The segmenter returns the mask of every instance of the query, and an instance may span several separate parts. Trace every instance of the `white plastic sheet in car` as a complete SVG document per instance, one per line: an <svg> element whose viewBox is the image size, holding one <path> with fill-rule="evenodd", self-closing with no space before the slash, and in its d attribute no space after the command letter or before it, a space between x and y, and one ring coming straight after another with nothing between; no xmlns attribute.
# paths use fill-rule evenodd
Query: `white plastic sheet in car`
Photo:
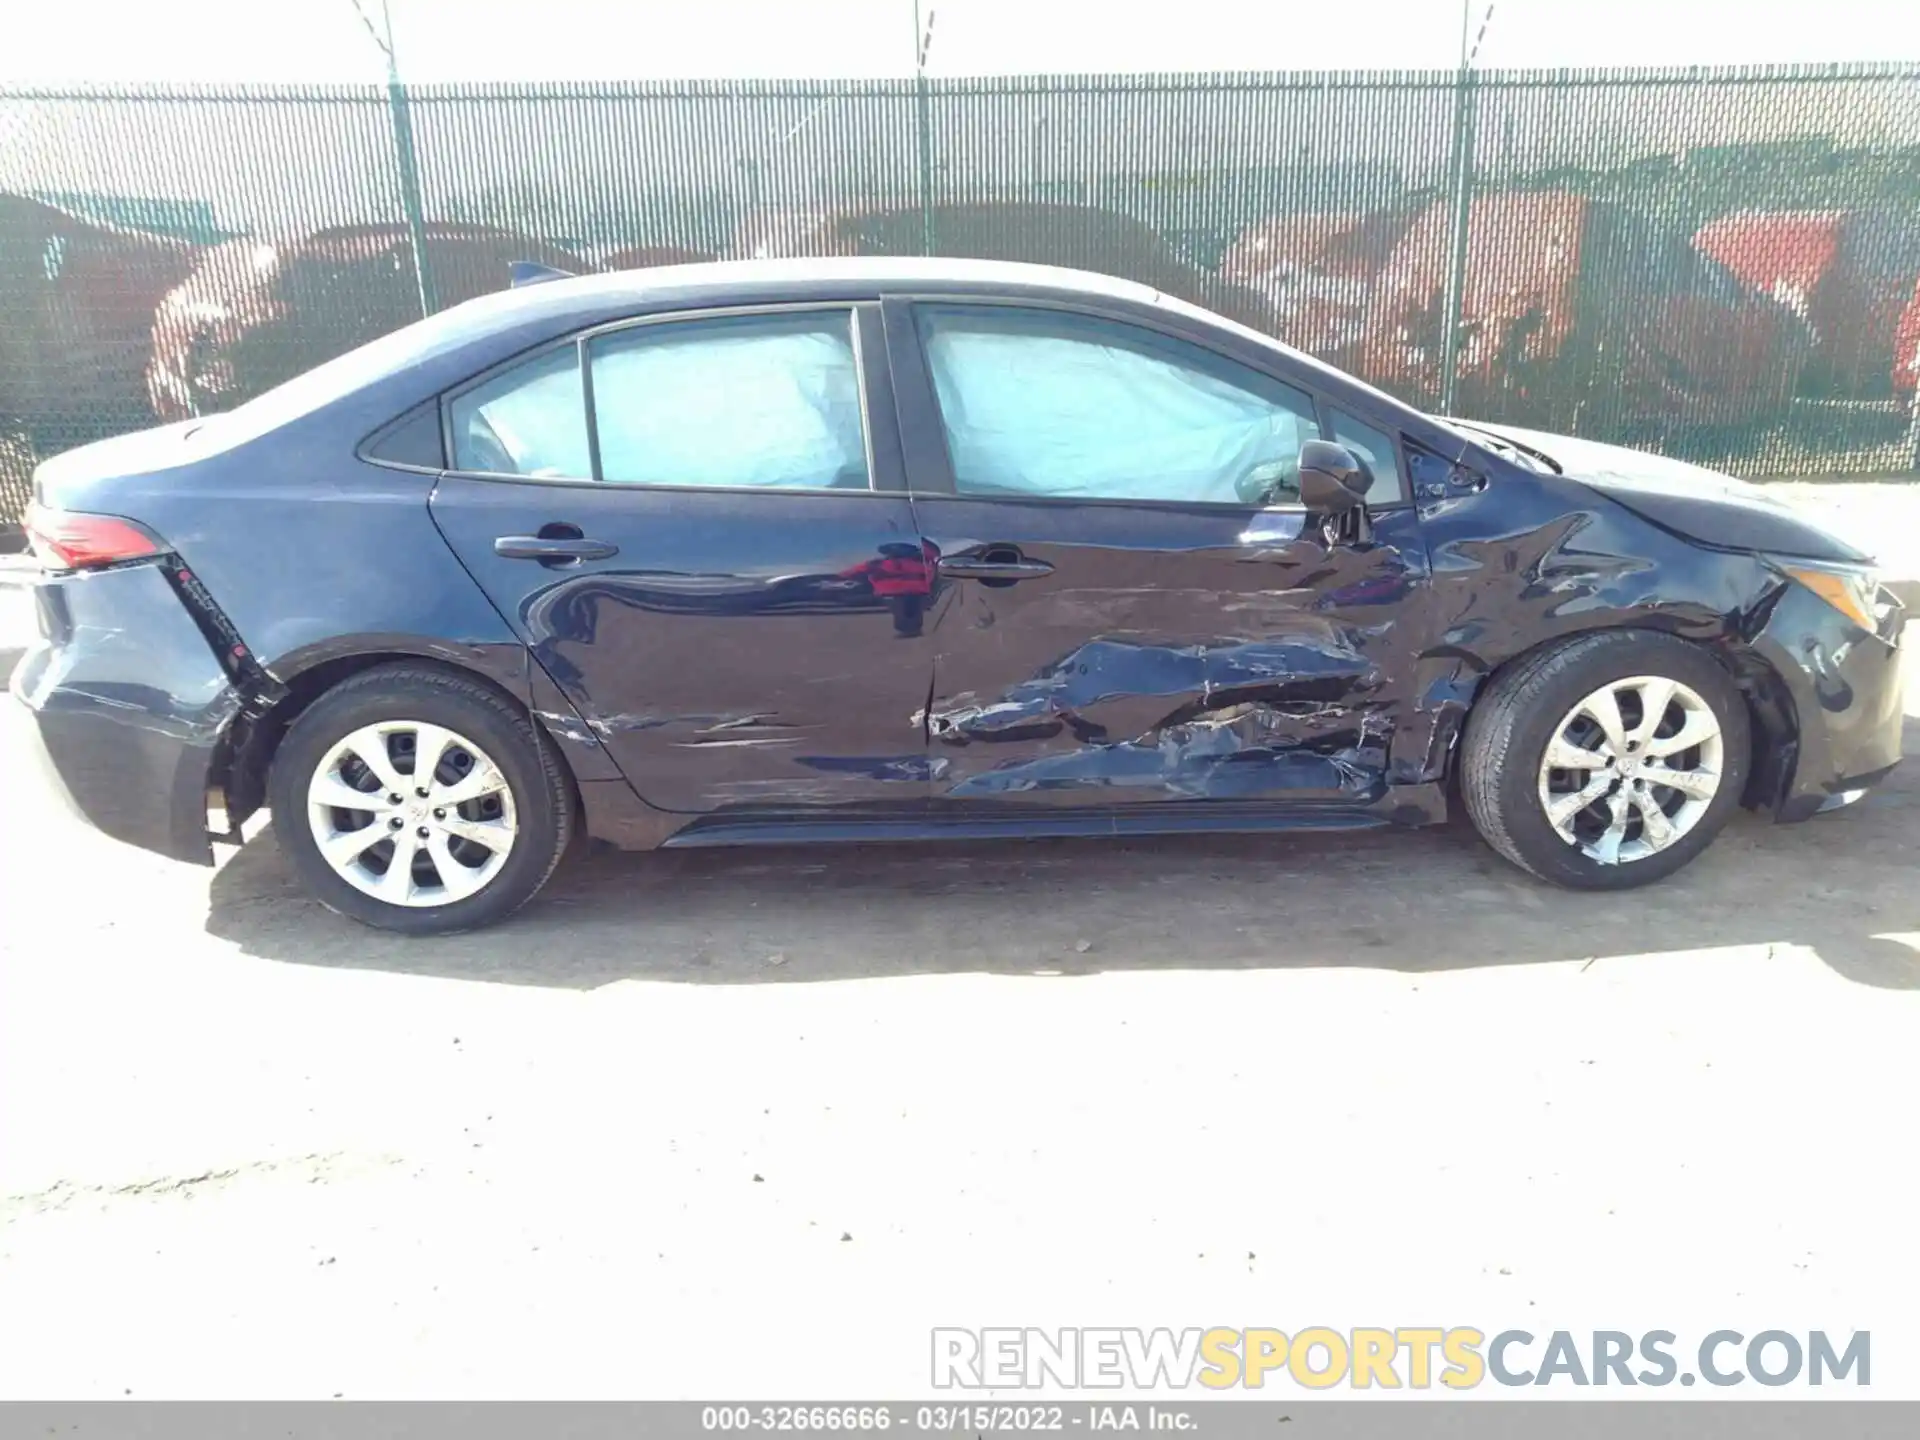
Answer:
<svg viewBox="0 0 1920 1440"><path fill-rule="evenodd" d="M1309 397L1248 375L1266 394L1231 382L1219 373L1230 361L1203 368L1124 340L1124 327L1028 311L999 316L987 311L934 311L922 315L928 360L947 430L957 488L963 493L1009 493L1039 496L1246 503L1277 485L1293 487L1300 444L1318 434Z"/></svg>
<svg viewBox="0 0 1920 1440"><path fill-rule="evenodd" d="M583 393L575 348L569 345L536 358L455 398L452 408L455 468L549 478L591 478Z"/></svg>
<svg viewBox="0 0 1920 1440"><path fill-rule="evenodd" d="M602 478L610 482L769 487L866 487L867 473L857 374L846 314L833 317L764 317L639 328L601 338L589 352Z"/></svg>

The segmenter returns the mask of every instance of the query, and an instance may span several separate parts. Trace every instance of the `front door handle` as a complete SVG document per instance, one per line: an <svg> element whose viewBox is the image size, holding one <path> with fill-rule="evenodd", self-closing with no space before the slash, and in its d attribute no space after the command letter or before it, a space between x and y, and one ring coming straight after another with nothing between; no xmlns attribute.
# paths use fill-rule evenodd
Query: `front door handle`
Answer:
<svg viewBox="0 0 1920 1440"><path fill-rule="evenodd" d="M937 563L940 577L951 579L968 579L1007 583L1050 575L1055 569L1051 563L1023 558L1014 551L997 549L971 556L942 556Z"/></svg>
<svg viewBox="0 0 1920 1440"><path fill-rule="evenodd" d="M535 560L548 563L607 559L618 554L618 546L613 543L580 537L502 536L494 541L494 552L502 558Z"/></svg>

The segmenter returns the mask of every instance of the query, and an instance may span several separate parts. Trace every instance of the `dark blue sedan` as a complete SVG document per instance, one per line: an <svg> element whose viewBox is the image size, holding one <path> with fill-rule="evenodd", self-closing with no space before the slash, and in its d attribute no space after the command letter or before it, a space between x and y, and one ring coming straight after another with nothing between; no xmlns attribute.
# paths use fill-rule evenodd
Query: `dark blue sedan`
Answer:
<svg viewBox="0 0 1920 1440"><path fill-rule="evenodd" d="M627 847L1332 828L1439 821L1457 797L1494 849L1545 880L1597 890L1654 881L1690 861L1742 803L1793 821L1854 799L1900 756L1899 607L1860 552L1736 481L1649 455L1431 418L1255 332L1129 283L1013 264L867 260L693 267L538 281L453 308L322 366L233 412L88 446L41 465L28 527L46 571L37 593L44 636L14 675L53 778L90 822L124 841L200 864L264 805L302 878L327 905L370 924L424 934L496 921L533 897L579 833Z"/></svg>

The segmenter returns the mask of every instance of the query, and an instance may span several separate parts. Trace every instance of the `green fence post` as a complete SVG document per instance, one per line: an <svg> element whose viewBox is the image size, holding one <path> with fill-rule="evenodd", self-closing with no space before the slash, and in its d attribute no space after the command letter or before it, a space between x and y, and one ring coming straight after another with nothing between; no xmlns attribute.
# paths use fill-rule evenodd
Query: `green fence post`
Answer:
<svg viewBox="0 0 1920 1440"><path fill-rule="evenodd" d="M934 228L932 214L932 147L928 85L925 73L925 64L930 38L930 31L922 29L920 0L914 0L913 9L915 56L916 120L918 143L923 237L922 254L934 254Z"/></svg>
<svg viewBox="0 0 1920 1440"><path fill-rule="evenodd" d="M1474 73L1464 62L1456 78L1454 114L1453 160L1450 181L1451 212L1447 277L1444 291L1439 404L1442 414L1453 415L1464 301L1471 205L1476 94Z"/></svg>
<svg viewBox="0 0 1920 1440"><path fill-rule="evenodd" d="M388 95L402 203L406 217L422 316L432 315L437 309L427 250L427 237L410 114L404 89L397 76L390 73Z"/></svg>

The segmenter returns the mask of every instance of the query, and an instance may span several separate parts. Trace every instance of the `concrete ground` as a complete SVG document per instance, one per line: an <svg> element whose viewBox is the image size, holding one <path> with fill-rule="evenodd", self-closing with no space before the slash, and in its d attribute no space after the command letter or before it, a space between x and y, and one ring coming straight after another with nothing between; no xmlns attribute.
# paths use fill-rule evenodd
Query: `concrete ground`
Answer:
<svg viewBox="0 0 1920 1440"><path fill-rule="evenodd" d="M0 824L0 1396L914 1396L927 1391L933 1325L1403 1326L1873 1332L1873 1394L1920 1396L1912 1111L1920 1086L1920 764L1849 812L1788 828L1742 818L1696 866L1663 886L1610 899L1553 892L1503 865L1465 829L1342 837L593 856L563 871L544 899L506 927L447 941L402 941L352 925L300 897L269 829L212 873L174 866L103 840L13 785ZM0 777L18 774L17 732L0 730ZM1920 684L1909 701L1908 753L1920 752Z"/></svg>

